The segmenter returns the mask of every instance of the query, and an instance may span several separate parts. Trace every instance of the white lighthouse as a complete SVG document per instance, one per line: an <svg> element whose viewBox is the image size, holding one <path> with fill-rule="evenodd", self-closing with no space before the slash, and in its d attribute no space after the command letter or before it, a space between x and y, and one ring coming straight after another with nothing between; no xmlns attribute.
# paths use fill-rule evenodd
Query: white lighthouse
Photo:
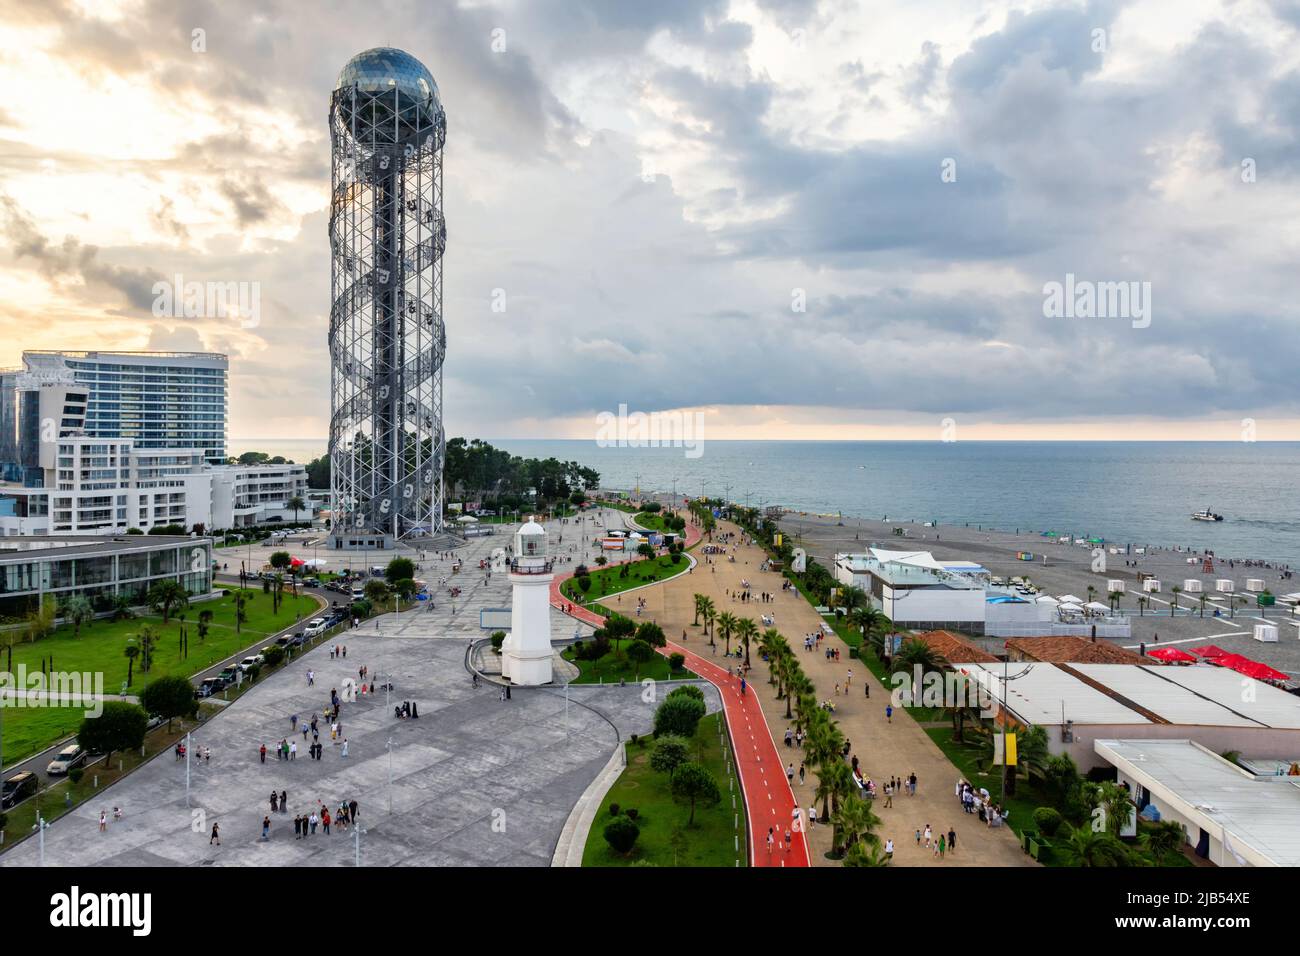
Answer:
<svg viewBox="0 0 1300 956"><path fill-rule="evenodd" d="M514 554L510 564L509 578L512 585L512 627L502 646L502 674L516 685L538 685L550 683L553 677L549 595L553 579L551 559L547 552L546 530L531 517L515 535Z"/></svg>

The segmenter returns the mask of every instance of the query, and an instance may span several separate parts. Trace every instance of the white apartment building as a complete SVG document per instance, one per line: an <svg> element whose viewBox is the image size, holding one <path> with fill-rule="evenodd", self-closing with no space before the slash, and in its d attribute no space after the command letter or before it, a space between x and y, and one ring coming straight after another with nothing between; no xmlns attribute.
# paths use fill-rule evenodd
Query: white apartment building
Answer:
<svg viewBox="0 0 1300 956"><path fill-rule="evenodd" d="M188 530L199 524L209 529L241 528L278 520L295 520L289 501L300 496L306 504L307 477L304 465L209 465L202 449L135 448L131 439L106 439L64 435L53 442L41 443L40 464L45 476L40 488L0 482L0 536L121 534L131 527L146 531L158 526L179 525ZM310 504L297 517L311 516Z"/></svg>

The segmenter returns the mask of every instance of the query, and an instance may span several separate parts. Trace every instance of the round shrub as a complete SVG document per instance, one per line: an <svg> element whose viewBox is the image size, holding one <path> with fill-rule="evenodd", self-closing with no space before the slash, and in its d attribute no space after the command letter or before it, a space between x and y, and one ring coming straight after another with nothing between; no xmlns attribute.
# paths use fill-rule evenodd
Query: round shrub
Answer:
<svg viewBox="0 0 1300 956"><path fill-rule="evenodd" d="M1050 837L1055 835L1064 822L1062 815L1053 807L1039 807L1032 812L1033 820L1038 830L1045 836Z"/></svg>
<svg viewBox="0 0 1300 956"><path fill-rule="evenodd" d="M619 816L606 824L603 833L605 839L612 849L625 856L632 851L640 832L638 825L631 819L626 816Z"/></svg>
<svg viewBox="0 0 1300 956"><path fill-rule="evenodd" d="M675 672L684 668L686 659L683 653L672 653L668 657L670 669Z"/></svg>
<svg viewBox="0 0 1300 956"><path fill-rule="evenodd" d="M609 816L618 816L620 812L620 805L616 803L611 803L608 808Z"/></svg>
<svg viewBox="0 0 1300 956"><path fill-rule="evenodd" d="M705 700L703 691L697 685L691 684L685 684L673 690L668 696L669 699L676 697L692 697L701 702Z"/></svg>

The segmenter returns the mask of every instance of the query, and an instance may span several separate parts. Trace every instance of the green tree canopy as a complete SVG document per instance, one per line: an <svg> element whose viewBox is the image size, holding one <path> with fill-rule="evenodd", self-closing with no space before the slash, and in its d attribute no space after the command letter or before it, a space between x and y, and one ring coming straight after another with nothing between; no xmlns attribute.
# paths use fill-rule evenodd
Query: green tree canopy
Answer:
<svg viewBox="0 0 1300 956"><path fill-rule="evenodd" d="M140 696L140 702L147 712L167 719L169 732L173 718L190 716L196 709L193 686L187 678L177 675L158 677L145 687Z"/></svg>
<svg viewBox="0 0 1300 956"><path fill-rule="evenodd" d="M83 720L77 735L78 744L92 753L104 753L108 763L115 751L135 749L142 745L147 728L148 718L145 710L140 705L117 701L105 701L103 705L103 712L97 717L89 717Z"/></svg>
<svg viewBox="0 0 1300 956"><path fill-rule="evenodd" d="M714 776L701 764L689 761L676 767L672 773L670 780L670 789L675 798L688 801L690 805L690 816L687 824L693 824L695 811L697 803L707 805L717 803L722 797Z"/></svg>

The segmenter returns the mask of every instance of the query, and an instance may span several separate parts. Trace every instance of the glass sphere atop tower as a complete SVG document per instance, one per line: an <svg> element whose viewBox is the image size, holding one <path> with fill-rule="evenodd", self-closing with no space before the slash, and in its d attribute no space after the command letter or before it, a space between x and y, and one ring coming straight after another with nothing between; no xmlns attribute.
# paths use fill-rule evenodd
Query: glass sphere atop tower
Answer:
<svg viewBox="0 0 1300 956"><path fill-rule="evenodd" d="M355 55L343 68L336 83L336 93L354 89L358 95L353 104L342 104L341 112L343 121L356 137L378 145L400 145L423 138L433 130L446 128L437 85L428 69L417 59L404 51L380 46Z"/></svg>

